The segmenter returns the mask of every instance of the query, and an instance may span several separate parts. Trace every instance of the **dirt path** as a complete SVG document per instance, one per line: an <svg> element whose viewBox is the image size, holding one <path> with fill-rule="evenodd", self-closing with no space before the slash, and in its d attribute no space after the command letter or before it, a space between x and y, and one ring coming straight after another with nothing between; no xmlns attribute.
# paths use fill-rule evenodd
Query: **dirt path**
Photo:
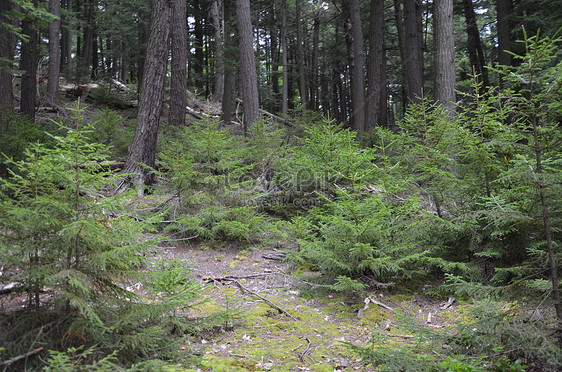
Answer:
<svg viewBox="0 0 562 372"><path fill-rule="evenodd" d="M288 371L334 371L375 370L360 362L359 355L352 352L345 343L364 346L375 329L382 329L393 337L405 333L397 328L392 309L401 309L424 319L432 312L432 326L438 327L443 320L438 316L439 304L417 296L386 296L381 293L373 293L370 297L381 304L372 304L363 311L365 304L360 297L354 301L326 293L318 294L318 289L305 284L292 276L293 267L290 263L264 258L264 251L254 250L241 250L237 245L209 248L198 246L179 246L161 245L160 250L162 256L188 260L192 263L195 277L206 285L203 296L209 301L197 308L203 315L226 310L226 315L218 322L220 332L187 345L205 356L199 370L226 371L259 371L263 370ZM411 335L393 340L407 342Z"/></svg>

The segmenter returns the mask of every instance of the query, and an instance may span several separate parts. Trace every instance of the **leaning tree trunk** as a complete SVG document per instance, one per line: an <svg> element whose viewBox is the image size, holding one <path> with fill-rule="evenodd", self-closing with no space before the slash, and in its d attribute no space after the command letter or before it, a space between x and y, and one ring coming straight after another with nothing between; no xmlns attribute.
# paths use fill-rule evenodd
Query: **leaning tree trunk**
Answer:
<svg viewBox="0 0 562 372"><path fill-rule="evenodd" d="M250 0L236 0L236 12L238 32L239 32L241 83L241 95L243 102L244 124L244 134L246 134L249 127L257 120L259 113L259 98L257 82L257 76L253 44L253 30L251 21Z"/></svg>
<svg viewBox="0 0 562 372"><path fill-rule="evenodd" d="M156 179L150 168L155 168L156 149L159 124L163 101L169 46L170 19L172 12L171 5L168 0L154 0L153 4L149 39L140 95L136 129L134 136L124 168L124 173L133 175L128 177L128 182L137 186L154 184Z"/></svg>
<svg viewBox="0 0 562 372"><path fill-rule="evenodd" d="M435 60L435 76L436 98L439 103L452 115L454 115L455 107L455 87L456 81L455 66L454 43L453 6L453 0L434 0L434 15L435 24L434 28L435 38L435 49L436 53Z"/></svg>
<svg viewBox="0 0 562 372"><path fill-rule="evenodd" d="M50 104L55 106L60 104L59 91L60 63L60 17L61 15L60 0L49 0L49 12L56 17L49 25L49 65L47 91L47 99Z"/></svg>
<svg viewBox="0 0 562 372"><path fill-rule="evenodd" d="M38 33L33 15L27 14L22 23L22 33L28 37L27 42L22 43L21 54L21 68L24 72L22 77L21 92L21 112L28 117L30 121L35 122L35 112L37 101L37 80L36 76L37 68L38 46ZM33 5L37 7L37 0L34 0Z"/></svg>
<svg viewBox="0 0 562 372"><path fill-rule="evenodd" d="M170 109L168 123L174 125L185 126L185 119L187 100L187 73L186 69L187 59L187 6L185 0L172 0L172 18L170 23L171 31L171 54L172 56L171 69Z"/></svg>

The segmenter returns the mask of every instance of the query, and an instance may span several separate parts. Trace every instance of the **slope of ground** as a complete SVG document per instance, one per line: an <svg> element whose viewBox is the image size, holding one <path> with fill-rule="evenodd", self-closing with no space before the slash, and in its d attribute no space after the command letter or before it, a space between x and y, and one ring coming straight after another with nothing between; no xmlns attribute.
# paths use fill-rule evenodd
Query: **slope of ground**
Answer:
<svg viewBox="0 0 562 372"><path fill-rule="evenodd" d="M161 255L168 258L189 260L192 264L195 277L206 285L203 295L209 300L197 309L202 315L227 309L233 316L225 319L222 331L208 337L199 339L186 347L193 348L204 357L199 367L201 371L259 371L263 370L310 371L332 371L375 370L372 366L363 365L358 354L352 353L346 343L362 346L366 344L375 330L381 330L387 334L388 341L400 344L413 342L414 336L399 329L395 317L395 309L413 315L427 323L427 327L440 327L443 322L451 317L454 307L441 310L442 305L425 296L411 295L400 295L388 296L382 293L371 293L368 300L357 298L353 301L338 297L293 276L293 266L286 262L264 258L271 251L250 250L241 251L235 246L216 247L212 249L202 246L174 246L164 245L160 247Z"/></svg>

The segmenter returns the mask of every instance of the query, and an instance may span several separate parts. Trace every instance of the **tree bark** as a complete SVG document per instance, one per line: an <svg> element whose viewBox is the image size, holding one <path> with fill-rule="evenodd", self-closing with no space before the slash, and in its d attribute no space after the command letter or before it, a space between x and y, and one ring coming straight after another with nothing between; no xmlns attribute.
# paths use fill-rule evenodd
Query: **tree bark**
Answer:
<svg viewBox="0 0 562 372"><path fill-rule="evenodd" d="M234 88L234 71L233 67L234 61L227 57L228 54L225 53L224 74L224 87L222 101L222 110L223 114L222 118L224 123L229 123L232 119L232 100ZM232 3L228 1L223 2L224 32L224 44L225 48L229 47L232 42L230 21L232 17Z"/></svg>
<svg viewBox="0 0 562 372"><path fill-rule="evenodd" d="M423 43L423 39L422 16L420 0L404 0L404 28L405 38L404 43L405 47L404 50L403 69L404 67L407 83L407 99L413 102L419 102L423 96L424 70Z"/></svg>
<svg viewBox="0 0 562 372"><path fill-rule="evenodd" d="M369 44L370 52L368 58L368 101L366 107L367 129L372 128L377 125L387 127L387 100L386 77L385 40L384 34L385 30L384 17L384 0L371 0L369 34Z"/></svg>
<svg viewBox="0 0 562 372"><path fill-rule="evenodd" d="M320 10L316 8L314 16L313 30L312 51L311 76L311 92L309 102L310 109L317 110L319 105L318 98L318 92L319 86L318 82L319 64L319 54L320 32Z"/></svg>
<svg viewBox="0 0 562 372"><path fill-rule="evenodd" d="M281 5L281 15L282 19L281 24L281 41L282 57L281 61L282 67L282 102L281 111L282 115L288 115L288 54L287 31L287 5L286 0L282 0Z"/></svg>
<svg viewBox="0 0 562 372"><path fill-rule="evenodd" d="M512 65L512 57L510 53L511 49L511 39L510 34L511 30L510 23L510 19L513 8L512 0L496 0L497 22L498 52L498 64L508 66ZM503 89L503 79L500 75L500 89Z"/></svg>
<svg viewBox="0 0 562 372"><path fill-rule="evenodd" d="M170 108L168 122L170 124L180 126L184 126L185 122L187 99L187 71L186 67L187 61L187 20L186 13L187 9L186 0L172 0L172 15L170 24L171 50L172 61L171 66Z"/></svg>
<svg viewBox="0 0 562 372"><path fill-rule="evenodd" d="M512 0L496 0L497 18L498 47L498 63L501 65L511 65L511 56L508 52L511 50L510 27L510 18L513 8Z"/></svg>
<svg viewBox="0 0 562 372"><path fill-rule="evenodd" d="M204 76L204 47L203 49L204 42L203 38L204 32L203 26L204 22L203 18L202 3L201 5L202 0L194 0L194 36L195 40L194 44L195 52L193 67L194 65L194 82L195 87L202 91L205 89Z"/></svg>
<svg viewBox="0 0 562 372"><path fill-rule="evenodd" d="M436 99L451 115L454 115L456 98L455 97L456 75L455 65L454 44L453 4L453 0L434 0L434 16L435 59L435 67L436 71L435 75Z"/></svg>
<svg viewBox="0 0 562 372"><path fill-rule="evenodd" d="M258 119L259 111L259 98L257 82L257 76L253 43L253 32L251 20L250 5L250 0L236 0L236 7L237 27L239 32L241 84L241 95L243 102L244 124L244 134L246 135L249 127Z"/></svg>
<svg viewBox="0 0 562 372"><path fill-rule="evenodd" d="M360 5L359 0L350 0L348 4L348 18L346 21L346 41L347 45L350 76L351 106L351 119L352 127L359 132L365 131L365 72L364 74L365 63L363 43L363 36L360 13Z"/></svg>
<svg viewBox="0 0 562 372"><path fill-rule="evenodd" d="M49 24L49 67L48 74L47 97L49 103L56 106L60 105L59 89L60 65L60 25L61 8L60 7L60 0L49 0L49 12L57 18Z"/></svg>
<svg viewBox="0 0 562 372"><path fill-rule="evenodd" d="M86 76L90 77L92 73L95 66L92 66L92 71L90 71L90 67L92 64L93 58L94 26L94 11L93 0L85 0L83 4L83 14L85 25L83 29L83 41L81 59L81 67L78 75L80 79Z"/></svg>
<svg viewBox="0 0 562 372"><path fill-rule="evenodd" d="M296 10L296 32L297 36L296 39L297 59L299 82L299 89L302 109L304 110L308 109L307 95L306 82L306 77L305 64L303 40L303 33L301 21L302 11L302 0L295 0Z"/></svg>
<svg viewBox="0 0 562 372"><path fill-rule="evenodd" d="M13 99L12 76L11 70L15 67L12 64L14 56L15 37L13 33L4 28L5 26L13 23L12 19L9 16L13 8L13 3L9 0L4 1L0 1L0 117L5 118L7 113L13 111ZM1 128L2 130L7 123L3 123L4 120L0 120Z"/></svg>
<svg viewBox="0 0 562 372"><path fill-rule="evenodd" d="M37 81L36 77L38 52L38 33L36 27L35 20L28 13L22 22L22 33L28 37L28 41L22 43L21 54L21 68L24 72L22 77L21 92L21 112L33 122L35 121L35 112L37 101ZM33 0L33 5L37 8L37 0Z"/></svg>
<svg viewBox="0 0 562 372"><path fill-rule="evenodd" d="M129 177L129 182L137 186L154 184L156 180L154 174L146 166L154 168L155 166L157 137L163 100L169 45L170 22L172 11L171 4L166 0L153 0L152 14L145 66L140 97L136 129L125 166L124 173L134 175Z"/></svg>
<svg viewBox="0 0 562 372"><path fill-rule="evenodd" d="M64 8L67 12L65 16L61 18L62 29L61 36L61 72L66 79L70 81L72 74L71 64L72 46L72 32L71 19L69 14L72 10L72 5L71 0L63 0L63 4Z"/></svg>
<svg viewBox="0 0 562 372"><path fill-rule="evenodd" d="M140 94L143 84L143 80L144 71L146 56L146 48L142 48L147 44L149 35L149 24L150 14L146 11L141 10L138 15L139 19L137 24L138 32L138 37L141 50L138 55L137 60L138 92L136 93Z"/></svg>
<svg viewBox="0 0 562 372"><path fill-rule="evenodd" d="M218 102L222 102L224 90L224 24L221 19L220 13L223 8L222 0L213 0L210 13L214 30L215 38L215 79L212 99Z"/></svg>
<svg viewBox="0 0 562 372"><path fill-rule="evenodd" d="M472 73L477 75L479 80L485 88L489 85L488 71L485 67L486 63L479 31L476 19L476 13L475 15L473 0L463 0L464 9L467 28L467 46Z"/></svg>
<svg viewBox="0 0 562 372"><path fill-rule="evenodd" d="M405 62L406 58L405 47L405 41L404 20L402 8L400 0L394 0L394 7L395 19L398 37L398 41L401 61L402 61L401 72L401 81L402 109L402 114L404 115L406 111L407 93L409 90L407 85L408 81L406 73L406 69ZM396 123L397 115L394 115L394 123Z"/></svg>

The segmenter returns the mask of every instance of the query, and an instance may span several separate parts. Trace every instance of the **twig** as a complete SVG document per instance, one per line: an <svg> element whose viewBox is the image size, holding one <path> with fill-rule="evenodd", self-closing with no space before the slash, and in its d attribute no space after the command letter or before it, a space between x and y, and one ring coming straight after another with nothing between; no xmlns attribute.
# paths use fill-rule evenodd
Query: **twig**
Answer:
<svg viewBox="0 0 562 372"><path fill-rule="evenodd" d="M199 237L199 234L197 234L197 235L189 237L184 238L172 239L164 239L160 241L162 242L168 242L181 241L185 241L195 239Z"/></svg>
<svg viewBox="0 0 562 372"><path fill-rule="evenodd" d="M318 284L306 281L284 273L279 271L277 271L273 273L275 274L291 278L301 282L307 284L311 286L318 287L323 287L328 288L332 287L330 285Z"/></svg>
<svg viewBox="0 0 562 372"><path fill-rule="evenodd" d="M300 344L296 347L292 349L291 348L291 352L294 352L302 346L304 345L302 343Z"/></svg>
<svg viewBox="0 0 562 372"><path fill-rule="evenodd" d="M305 349L302 353L299 353L299 357L302 363L306 363L305 358L308 357L309 351L310 353L311 342L309 338L307 337L305 337L305 338L308 343Z"/></svg>
<svg viewBox="0 0 562 372"><path fill-rule="evenodd" d="M406 335L390 334L386 334L386 336L391 337L401 338L408 339L412 339L416 336L410 335Z"/></svg>
<svg viewBox="0 0 562 372"><path fill-rule="evenodd" d="M235 283L239 288L248 293L254 296L259 298L270 305L276 309L281 313L285 314L293 320L297 321L298 319L293 316L288 312L277 305L271 301L256 293L243 286L238 280L232 279L230 280Z"/></svg>
<svg viewBox="0 0 562 372"><path fill-rule="evenodd" d="M23 359L28 358L28 357L39 353L45 349L42 346L31 351L26 353L9 359L1 363L0 362L0 366L4 366L4 371L12 364Z"/></svg>

